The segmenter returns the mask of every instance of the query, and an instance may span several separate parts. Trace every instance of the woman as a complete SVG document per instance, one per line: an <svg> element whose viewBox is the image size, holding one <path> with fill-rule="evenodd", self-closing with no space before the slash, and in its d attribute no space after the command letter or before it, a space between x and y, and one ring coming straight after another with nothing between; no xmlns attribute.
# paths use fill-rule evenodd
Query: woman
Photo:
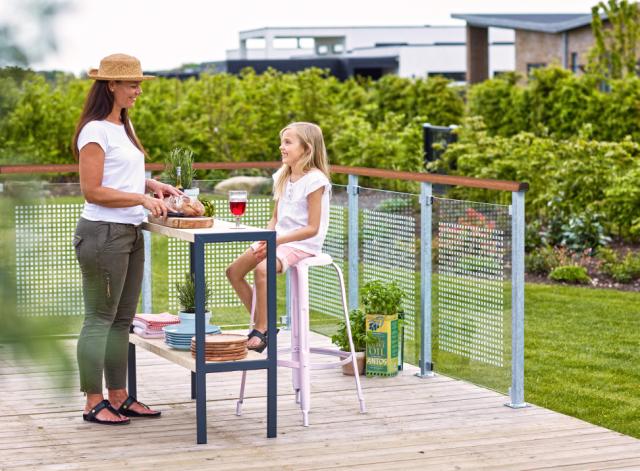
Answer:
<svg viewBox="0 0 640 471"><path fill-rule="evenodd" d="M145 217L145 208L155 216L166 216L167 210L162 197L181 193L173 187L154 180L145 180L145 150L135 134L127 113L141 93L141 81L156 77L143 75L140 63L136 58L121 53L103 58L98 70L92 69L88 76L95 81L88 94L73 140L73 154L79 161L80 182L85 204L74 235L74 245L82 273L85 317L77 346L81 390L87 395L83 419L90 422L111 425L127 425L131 417L158 417L161 412L152 410L126 393L126 381L129 328L137 307L143 274L144 248L140 225ZM104 374L109 399L103 397L102 379ZM145 192L154 192L154 198Z"/></svg>

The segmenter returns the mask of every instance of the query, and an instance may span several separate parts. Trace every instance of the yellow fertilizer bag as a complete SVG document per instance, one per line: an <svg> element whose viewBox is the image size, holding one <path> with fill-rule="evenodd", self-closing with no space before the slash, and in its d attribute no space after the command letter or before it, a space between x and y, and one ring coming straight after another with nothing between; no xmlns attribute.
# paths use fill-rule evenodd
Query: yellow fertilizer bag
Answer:
<svg viewBox="0 0 640 471"><path fill-rule="evenodd" d="M367 314L366 319L367 332L371 332L375 340L367 344L366 349L366 376L395 376L398 372L398 342L399 338L398 327L398 315L389 315Z"/></svg>

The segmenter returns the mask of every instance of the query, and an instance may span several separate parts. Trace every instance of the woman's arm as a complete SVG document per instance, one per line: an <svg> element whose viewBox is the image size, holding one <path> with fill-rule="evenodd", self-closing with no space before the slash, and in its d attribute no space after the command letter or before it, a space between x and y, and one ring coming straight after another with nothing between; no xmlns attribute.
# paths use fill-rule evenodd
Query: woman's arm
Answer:
<svg viewBox="0 0 640 471"><path fill-rule="evenodd" d="M95 143L89 143L80 150L79 163L80 183L82 192L87 202L106 207L115 208L129 207L138 205L142 205L151 212L152 215L166 217L167 209L163 200L151 197L145 194L131 193L118 190L102 186L104 167L105 154L101 147Z"/></svg>

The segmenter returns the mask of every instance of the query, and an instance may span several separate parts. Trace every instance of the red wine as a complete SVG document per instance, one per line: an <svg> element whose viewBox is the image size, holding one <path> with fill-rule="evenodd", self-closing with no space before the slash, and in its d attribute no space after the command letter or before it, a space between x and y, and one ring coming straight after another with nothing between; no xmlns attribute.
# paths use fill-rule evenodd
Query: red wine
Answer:
<svg viewBox="0 0 640 471"><path fill-rule="evenodd" d="M231 213L235 216L241 216L244 214L246 207L246 201L231 201L229 204Z"/></svg>

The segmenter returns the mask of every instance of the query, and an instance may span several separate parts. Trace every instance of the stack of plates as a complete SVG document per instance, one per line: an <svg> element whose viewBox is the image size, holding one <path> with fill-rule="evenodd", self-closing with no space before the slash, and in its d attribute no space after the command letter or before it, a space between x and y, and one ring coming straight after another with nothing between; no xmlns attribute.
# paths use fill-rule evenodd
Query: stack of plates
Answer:
<svg viewBox="0 0 640 471"><path fill-rule="evenodd" d="M205 337L205 361L227 361L244 359L247 355L247 336L231 334L220 334L218 335ZM191 349L192 355L195 359L196 351L195 338L191 342Z"/></svg>
<svg viewBox="0 0 640 471"><path fill-rule="evenodd" d="M178 324L176 325L172 325L166 326L162 329L165 333L165 340L166 344L175 349L182 350L190 350L191 340L195 334L195 324ZM220 327L213 325L205 325L205 334L220 334Z"/></svg>

